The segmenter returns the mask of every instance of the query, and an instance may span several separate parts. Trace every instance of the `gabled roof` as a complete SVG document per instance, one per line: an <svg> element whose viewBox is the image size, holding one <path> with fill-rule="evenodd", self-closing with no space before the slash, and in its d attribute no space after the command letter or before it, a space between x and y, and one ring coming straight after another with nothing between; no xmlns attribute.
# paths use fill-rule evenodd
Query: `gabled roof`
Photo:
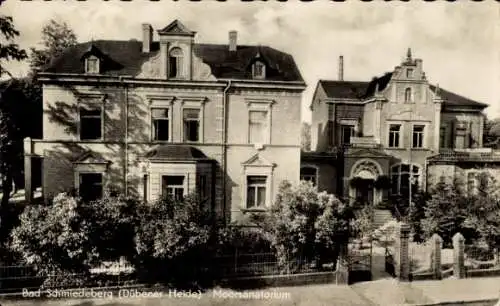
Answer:
<svg viewBox="0 0 500 306"><path fill-rule="evenodd" d="M446 106L468 106L485 108L489 106L488 104L483 103L476 101L446 90L439 87L439 91L438 93L440 97L444 100L443 104ZM429 85L429 86L432 92L435 93L437 88L435 85Z"/></svg>
<svg viewBox="0 0 500 306"><path fill-rule="evenodd" d="M380 92L388 86L393 73L389 72L380 77L375 77L371 82L351 81L342 81L320 80L318 85L322 86L328 98L339 99L349 99L361 101L374 95L377 85ZM466 106L482 108L488 107L488 104L482 103L465 97L447 90L439 88L439 94L443 100L443 106ZM430 91L436 93L436 85L429 84Z"/></svg>
<svg viewBox="0 0 500 306"><path fill-rule="evenodd" d="M324 80L320 80L319 83L323 88L326 94L329 98L350 99L358 100L364 97L367 88L369 84L368 82L352 81L338 81Z"/></svg>
<svg viewBox="0 0 500 306"><path fill-rule="evenodd" d="M192 36L196 34L196 32L190 30L178 20L175 20L162 29L157 32L162 35L166 35L171 34L171 35Z"/></svg>
<svg viewBox="0 0 500 306"><path fill-rule="evenodd" d="M229 51L229 46L222 44L193 44L193 50L195 55L211 68L211 72L216 78L239 79L252 79L251 63L259 53L268 66L266 70L266 80L298 82L304 81L292 56L288 54L267 46L253 46L239 45L236 51ZM159 42L154 42L151 47L151 53L142 53L142 42L135 40L124 41L108 40L97 40L92 42L81 43L67 49L63 54L48 65L42 72L84 74L84 64L79 59L93 46L105 55L109 62L114 64L101 68L101 74L108 75L123 75L134 76L140 74L142 64L159 53Z"/></svg>

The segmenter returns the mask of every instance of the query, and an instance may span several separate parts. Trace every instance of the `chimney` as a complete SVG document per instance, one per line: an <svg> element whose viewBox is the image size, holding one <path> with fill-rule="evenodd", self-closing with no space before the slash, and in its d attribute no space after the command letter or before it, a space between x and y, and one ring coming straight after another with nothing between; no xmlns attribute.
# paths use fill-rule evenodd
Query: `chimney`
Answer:
<svg viewBox="0 0 500 306"><path fill-rule="evenodd" d="M343 55L339 56L339 62L338 79L339 81L343 81L344 67L343 60L343 56L341 56Z"/></svg>
<svg viewBox="0 0 500 306"><path fill-rule="evenodd" d="M151 25L147 23L143 23L145 24L142 24L142 39L143 43L142 48L142 52L147 53L149 53L151 50L151 46L153 38L153 29Z"/></svg>
<svg viewBox="0 0 500 306"><path fill-rule="evenodd" d="M229 51L236 51L237 49L237 31L233 31L235 30L229 32Z"/></svg>

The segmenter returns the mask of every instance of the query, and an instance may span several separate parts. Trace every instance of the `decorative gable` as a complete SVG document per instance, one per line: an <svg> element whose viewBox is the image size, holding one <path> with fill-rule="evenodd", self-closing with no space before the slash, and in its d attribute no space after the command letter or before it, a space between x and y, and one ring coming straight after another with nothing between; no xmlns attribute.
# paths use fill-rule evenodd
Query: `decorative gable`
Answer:
<svg viewBox="0 0 500 306"><path fill-rule="evenodd" d="M103 158L103 157L96 153L91 151L87 151L82 154L77 158L75 159L73 163L76 164L102 164L106 165L111 163L110 161Z"/></svg>
<svg viewBox="0 0 500 306"><path fill-rule="evenodd" d="M174 20L174 21L162 29L157 32L161 35L172 35L189 36L193 36L197 33L195 32L190 30L178 20Z"/></svg>
<svg viewBox="0 0 500 306"><path fill-rule="evenodd" d="M277 165L274 163L269 162L267 159L266 159L262 157L258 154L253 155L251 158L241 164L245 167L269 167L273 168Z"/></svg>

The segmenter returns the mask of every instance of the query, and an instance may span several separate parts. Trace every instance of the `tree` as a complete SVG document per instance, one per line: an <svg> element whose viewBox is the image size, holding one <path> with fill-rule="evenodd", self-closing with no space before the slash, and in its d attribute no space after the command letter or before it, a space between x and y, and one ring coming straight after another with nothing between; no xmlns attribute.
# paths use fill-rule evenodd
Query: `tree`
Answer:
<svg viewBox="0 0 500 306"><path fill-rule="evenodd" d="M310 151L311 149L311 125L308 123L304 122L302 123L301 134L301 147L303 151Z"/></svg>
<svg viewBox="0 0 500 306"><path fill-rule="evenodd" d="M14 167L19 167L19 163L16 163L17 157L15 152L19 151L19 143L15 140L19 133L19 127L11 113L15 103L11 100L18 95L12 91L13 80L5 82L0 90L0 173L2 198L0 204L0 227L4 227L1 224L3 218L5 222L5 212L12 189L13 173ZM20 61L26 58L26 52L12 41L21 34L14 27L12 17L6 16L0 16L0 31L2 38L6 43L0 44L0 77L7 73L12 79L12 75L4 66L3 61Z"/></svg>
<svg viewBox="0 0 500 306"><path fill-rule="evenodd" d="M73 30L63 21L59 21L52 19L42 28L42 39L41 44L43 47L42 49L30 48L30 67L34 70L41 69L50 63L54 59L58 57L68 48L75 45L77 42L77 38Z"/></svg>
<svg viewBox="0 0 500 306"><path fill-rule="evenodd" d="M0 31L2 38L6 43L2 42L0 45L0 78L3 74L7 74L12 78L12 74L6 69L2 63L4 61L13 61L11 60L19 61L24 60L27 56L26 51L20 48L18 44L17 44L12 41L20 35L19 31L14 28L12 17L2 15L0 18Z"/></svg>
<svg viewBox="0 0 500 306"><path fill-rule="evenodd" d="M267 234L276 253L279 264L284 269L290 268L290 264L298 259L305 260L317 260L321 263L328 259L334 259L339 245L347 242L349 231L349 222L352 218L350 208L332 195L325 192L320 192L309 182L302 181L299 185L295 187L285 180L280 186L276 200L271 210L259 224Z"/></svg>
<svg viewBox="0 0 500 306"><path fill-rule="evenodd" d="M500 148L500 118L497 118L489 120L490 119L485 118L484 125L483 138L483 142L484 146L493 148L497 149Z"/></svg>

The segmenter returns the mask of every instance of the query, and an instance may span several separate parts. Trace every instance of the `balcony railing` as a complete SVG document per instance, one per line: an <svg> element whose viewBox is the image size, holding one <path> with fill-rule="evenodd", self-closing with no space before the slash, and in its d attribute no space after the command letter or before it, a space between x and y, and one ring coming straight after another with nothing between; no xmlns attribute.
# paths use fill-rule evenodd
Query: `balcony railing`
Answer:
<svg viewBox="0 0 500 306"><path fill-rule="evenodd" d="M440 149L440 153L436 155L429 158L429 160L434 161L467 161L490 162L500 162L500 150L493 150L490 148L482 148L460 149Z"/></svg>

